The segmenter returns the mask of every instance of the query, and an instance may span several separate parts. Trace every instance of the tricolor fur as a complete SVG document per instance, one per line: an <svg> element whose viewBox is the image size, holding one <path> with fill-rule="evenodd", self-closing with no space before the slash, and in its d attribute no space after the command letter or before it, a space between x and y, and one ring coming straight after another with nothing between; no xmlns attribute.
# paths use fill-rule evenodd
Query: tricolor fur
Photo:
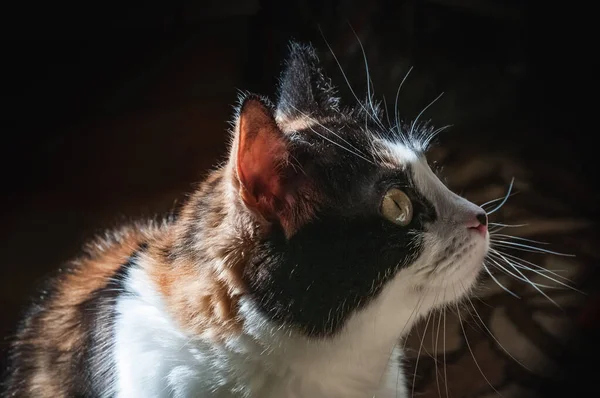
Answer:
<svg viewBox="0 0 600 398"><path fill-rule="evenodd" d="M245 95L236 114L229 159L203 182L176 216L162 222L131 225L93 244L53 280L51 287L25 317L12 350L12 365L8 381L8 397L261 397L349 398L406 396L400 353L394 346L416 320L435 308L456 301L472 289L489 246L483 210L449 191L430 169L424 156L430 130L403 132L382 126L378 108L367 102L345 109L328 79L322 74L313 48L293 43L275 106L261 96ZM414 215L408 225L400 226L381 216L381 200L390 188L399 188L411 199Z"/></svg>

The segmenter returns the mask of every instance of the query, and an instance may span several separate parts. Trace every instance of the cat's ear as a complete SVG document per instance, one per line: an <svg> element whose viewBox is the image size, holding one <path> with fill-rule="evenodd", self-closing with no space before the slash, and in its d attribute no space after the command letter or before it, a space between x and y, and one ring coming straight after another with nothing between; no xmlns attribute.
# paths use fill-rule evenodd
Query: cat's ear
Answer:
<svg viewBox="0 0 600 398"><path fill-rule="evenodd" d="M272 107L266 100L256 96L249 96L242 101L237 121L232 156L235 160L235 172L239 186L239 194L245 206L268 223L277 222L289 237L310 215L309 205L296 200L300 195L306 196L307 180L292 163L291 142L278 126L275 120Z"/></svg>
<svg viewBox="0 0 600 398"><path fill-rule="evenodd" d="M292 42L289 47L289 53L280 81L277 109L277 120L280 121L297 119L302 117L323 115L339 109L339 99L336 95L336 91L331 82L322 72L319 60L315 50L311 45Z"/></svg>

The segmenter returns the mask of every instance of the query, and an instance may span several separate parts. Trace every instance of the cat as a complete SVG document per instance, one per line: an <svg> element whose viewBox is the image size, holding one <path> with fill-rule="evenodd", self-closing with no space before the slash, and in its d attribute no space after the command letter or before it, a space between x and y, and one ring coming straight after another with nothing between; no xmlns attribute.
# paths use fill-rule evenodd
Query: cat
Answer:
<svg viewBox="0 0 600 398"><path fill-rule="evenodd" d="M7 389L8 397L201 397L320 398L407 397L407 389L402 367L402 353L397 344L416 321L433 310L460 300L471 291L480 275L489 246L486 211L449 190L431 169L425 155L434 130L426 126L394 129L382 123L382 111L371 100L343 106L330 79L324 73L313 45L291 42L274 104L257 94L242 94L236 111L227 161L215 169L172 217L124 226L87 245L81 256L68 264L53 280L23 320L12 347Z"/></svg>

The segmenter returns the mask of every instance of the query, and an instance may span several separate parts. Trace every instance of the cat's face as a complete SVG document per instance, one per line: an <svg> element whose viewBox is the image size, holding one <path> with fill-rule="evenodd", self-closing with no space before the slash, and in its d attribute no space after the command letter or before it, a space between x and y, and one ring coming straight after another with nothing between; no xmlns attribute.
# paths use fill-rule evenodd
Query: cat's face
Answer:
<svg viewBox="0 0 600 398"><path fill-rule="evenodd" d="M241 106L232 156L238 176L240 197L245 205L264 227L260 240L244 275L251 296L262 312L275 322L291 326L310 336L328 336L340 331L352 315L367 308L386 288L399 290L396 300L422 294L435 295L440 305L458 299L471 288L480 272L489 245L486 214L482 209L448 190L430 168L423 152L425 145L420 137L431 131L402 135L381 124L375 110L366 104L359 104L353 109L342 110L327 79L321 75L312 49L295 44L282 79L279 103L273 108L257 97L248 97Z"/></svg>

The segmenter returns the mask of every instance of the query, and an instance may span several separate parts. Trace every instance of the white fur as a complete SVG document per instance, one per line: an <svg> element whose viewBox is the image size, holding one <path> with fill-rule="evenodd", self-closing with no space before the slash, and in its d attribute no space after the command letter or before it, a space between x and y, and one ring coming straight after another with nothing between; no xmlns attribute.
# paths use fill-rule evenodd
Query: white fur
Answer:
<svg viewBox="0 0 600 398"><path fill-rule="evenodd" d="M423 237L428 247L415 263L399 272L375 299L362 310L353 314L339 334L327 340L308 339L292 331L274 326L257 311L250 300L242 298L240 314L246 319L243 333L219 346L198 336L189 336L183 333L167 313L160 296L140 264L130 270L126 282L127 290L134 294L119 298L114 355L117 365L117 378L114 391L119 398L190 397L326 398L407 397L407 393L397 343L416 321L432 309L457 299L467 292L477 276L488 244L488 240L461 227L462 219L475 206L448 191L427 166L406 148L394 143L389 149L396 151L401 162L409 160L413 167L415 179L421 190L434 204L442 219L429 226ZM456 262L450 258L440 264L440 274L430 266L454 236L468 248Z"/></svg>
<svg viewBox="0 0 600 398"><path fill-rule="evenodd" d="M276 116L276 120L278 125L282 130L285 133L311 128L318 125L319 123L318 121L312 118L307 115L303 115L299 117L294 118L290 118L286 115L278 112Z"/></svg>

